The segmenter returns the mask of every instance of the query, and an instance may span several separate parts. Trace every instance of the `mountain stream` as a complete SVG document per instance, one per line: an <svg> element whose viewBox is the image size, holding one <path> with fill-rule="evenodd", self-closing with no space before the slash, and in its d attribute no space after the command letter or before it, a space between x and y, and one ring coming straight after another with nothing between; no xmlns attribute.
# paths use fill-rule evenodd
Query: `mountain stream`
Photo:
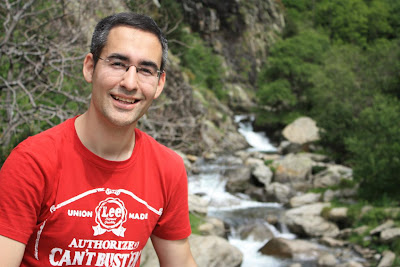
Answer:
<svg viewBox="0 0 400 267"><path fill-rule="evenodd" d="M272 215L279 217L284 208L279 203L264 203L251 200L247 195L233 195L225 191L226 180L223 176L224 171L230 168L238 168L238 159L232 156L222 156L215 160L201 160L197 161L198 173L189 176L189 192L192 194L201 194L209 201L208 216L218 218L222 220L230 226L230 232L228 236L229 242L243 252L244 257L241 267L247 267L270 266L278 267L289 266L292 261L279 259L274 257L263 255L258 251L266 242L265 240L261 241L256 240L253 235L245 238L241 237L240 231L247 225L264 224L272 232L275 237L282 237L291 239L296 237L287 231L283 224L279 230L266 222L266 215ZM276 152L276 148L271 144L264 133L258 133L254 132L251 125L251 121L242 116L237 116L236 119L240 127L239 131L246 139L251 146L250 151Z"/></svg>

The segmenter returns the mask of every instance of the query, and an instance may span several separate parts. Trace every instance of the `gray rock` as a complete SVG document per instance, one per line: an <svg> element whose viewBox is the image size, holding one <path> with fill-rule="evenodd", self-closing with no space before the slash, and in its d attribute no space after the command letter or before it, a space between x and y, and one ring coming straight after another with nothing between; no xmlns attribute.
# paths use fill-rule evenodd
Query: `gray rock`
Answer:
<svg viewBox="0 0 400 267"><path fill-rule="evenodd" d="M243 166L243 167L233 169L229 169L225 172L225 176L228 180L226 184L226 190L231 193L242 192L249 188L251 175L251 168L247 166Z"/></svg>
<svg viewBox="0 0 400 267"><path fill-rule="evenodd" d="M382 231L381 230L380 237L380 241L383 243L388 243L394 240L399 238L400 236L400 228L396 227L397 228L392 228L386 229Z"/></svg>
<svg viewBox="0 0 400 267"><path fill-rule="evenodd" d="M319 255L319 250L317 245L313 243L303 240L295 239L297 240L292 240L281 238L273 238L269 241L259 250L262 254L267 255L276 256L282 258L286 258L297 259L306 257L310 259L317 259Z"/></svg>
<svg viewBox="0 0 400 267"><path fill-rule="evenodd" d="M319 216L324 208L329 207L330 207L330 203L324 203L320 202L318 203L310 204L301 206L301 207L294 208L287 210L285 214L288 215L295 215L314 216Z"/></svg>
<svg viewBox="0 0 400 267"><path fill-rule="evenodd" d="M202 235L213 235L225 238L227 237L227 230L223 221L217 218L210 217L206 217L206 222L199 225L198 229Z"/></svg>
<svg viewBox="0 0 400 267"><path fill-rule="evenodd" d="M292 143L303 144L319 140L319 130L317 126L315 121L308 117L300 117L290 124L285 127L282 133L284 137Z"/></svg>
<svg viewBox="0 0 400 267"><path fill-rule="evenodd" d="M307 205L296 208L291 209L285 212L283 219L284 223L286 223L288 227L292 232L301 236L312 237L320 237L325 236L334 237L339 234L339 229L335 224L328 221L323 218L319 215L324 207L327 207L331 204L327 203L316 203L314 204Z"/></svg>
<svg viewBox="0 0 400 267"><path fill-rule="evenodd" d="M339 234L339 229L336 224L330 222L319 216L293 216L295 217L286 218L287 227L294 233L300 236L307 237L324 237L322 236L334 237Z"/></svg>
<svg viewBox="0 0 400 267"><path fill-rule="evenodd" d="M243 255L241 251L237 248L233 246L226 240L220 237L214 236L207 236L191 235L189 239L190 244L192 253L198 267L239 267L241 264L243 259Z"/></svg>
<svg viewBox="0 0 400 267"><path fill-rule="evenodd" d="M331 209L328 214L328 219L334 222L343 222L348 220L348 215L347 217L348 209L347 207L337 207Z"/></svg>
<svg viewBox="0 0 400 267"><path fill-rule="evenodd" d="M269 167L265 165L263 160L254 158L248 158L245 163L246 165L251 167L252 173L253 176L261 183L265 185L266 185L270 184L273 176L273 174Z"/></svg>
<svg viewBox="0 0 400 267"><path fill-rule="evenodd" d="M266 185L267 197L270 201L286 204L288 203L291 196L292 196L292 192L289 186L285 185L286 184L276 183L271 183L271 184L267 186Z"/></svg>
<svg viewBox="0 0 400 267"><path fill-rule="evenodd" d="M322 237L319 242L324 245L331 247L343 247L348 244L348 243L342 240L335 239L330 237L325 237L327 236L323 237Z"/></svg>
<svg viewBox="0 0 400 267"><path fill-rule="evenodd" d="M245 225L239 228L240 236L242 239L246 239L250 237L253 239L251 240L260 241L264 241L269 240L274 237L273 233L267 225L259 223L254 223L256 224Z"/></svg>
<svg viewBox="0 0 400 267"><path fill-rule="evenodd" d="M189 211L195 213L205 215L207 215L208 211L208 204L209 204L207 200L199 196L195 195L189 194L188 201L189 207Z"/></svg>
<svg viewBox="0 0 400 267"><path fill-rule="evenodd" d="M337 260L335 256L331 254L323 253L318 259L318 263L317 261L318 267L332 267L337 265Z"/></svg>
<svg viewBox="0 0 400 267"><path fill-rule="evenodd" d="M309 193L298 196L292 197L289 202L291 207L293 208L301 206L308 204L314 203L319 201L321 197L321 194L319 193Z"/></svg>
<svg viewBox="0 0 400 267"><path fill-rule="evenodd" d="M394 225L394 221L392 220L387 220L387 221L371 230L370 233L370 235L373 235L381 233L382 231L393 227Z"/></svg>
<svg viewBox="0 0 400 267"><path fill-rule="evenodd" d="M233 246L226 240L220 237L214 236L201 236L192 234L189 238L190 247L194 258L198 266L199 267L239 267L243 259L243 255L240 250ZM149 240L142 252L140 267L160 267L158 259L150 239Z"/></svg>
<svg viewBox="0 0 400 267"><path fill-rule="evenodd" d="M395 253L394 253L391 251L384 251L382 254L382 258L379 263L377 267L391 267L393 264L396 257Z"/></svg>
<svg viewBox="0 0 400 267"><path fill-rule="evenodd" d="M352 260L349 260L351 261L341 264L337 265L337 267L364 267L364 265L356 261Z"/></svg>
<svg viewBox="0 0 400 267"><path fill-rule="evenodd" d="M228 100L229 106L236 108L243 108L247 109L253 106L254 106L254 104L251 100L249 96L240 84L227 84L224 89L228 92Z"/></svg>
<svg viewBox="0 0 400 267"><path fill-rule="evenodd" d="M316 174L313 178L313 183L314 187L321 188L338 185L342 179L348 179L348 180L352 179L352 169L341 165L329 165L327 169Z"/></svg>
<svg viewBox="0 0 400 267"><path fill-rule="evenodd" d="M273 166L275 167L275 171L274 178L276 182L283 183L287 183L291 185L294 189L302 191L308 190L311 186L310 176L313 163L311 159L307 157L301 156L301 154L290 154L282 159L274 161Z"/></svg>

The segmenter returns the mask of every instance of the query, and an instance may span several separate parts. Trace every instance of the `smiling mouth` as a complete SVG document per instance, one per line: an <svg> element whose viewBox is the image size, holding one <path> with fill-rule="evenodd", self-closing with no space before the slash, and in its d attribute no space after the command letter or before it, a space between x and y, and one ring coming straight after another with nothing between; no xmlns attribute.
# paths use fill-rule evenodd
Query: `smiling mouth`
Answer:
<svg viewBox="0 0 400 267"><path fill-rule="evenodd" d="M112 98L122 103L129 104L134 104L140 101L141 100L135 99L130 99L117 96L113 95L111 95Z"/></svg>

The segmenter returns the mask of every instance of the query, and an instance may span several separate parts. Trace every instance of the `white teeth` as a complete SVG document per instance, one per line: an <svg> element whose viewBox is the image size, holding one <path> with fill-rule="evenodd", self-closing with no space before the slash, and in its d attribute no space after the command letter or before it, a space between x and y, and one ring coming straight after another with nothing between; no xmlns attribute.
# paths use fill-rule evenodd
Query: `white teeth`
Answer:
<svg viewBox="0 0 400 267"><path fill-rule="evenodd" d="M118 100L130 103L133 103L131 104L135 103L136 100L132 99L128 99L116 96L113 97L117 100Z"/></svg>

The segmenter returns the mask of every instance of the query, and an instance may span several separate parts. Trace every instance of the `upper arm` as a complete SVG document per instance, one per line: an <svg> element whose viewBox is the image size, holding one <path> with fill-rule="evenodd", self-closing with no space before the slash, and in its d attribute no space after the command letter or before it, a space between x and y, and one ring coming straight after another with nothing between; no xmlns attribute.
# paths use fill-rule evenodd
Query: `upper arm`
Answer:
<svg viewBox="0 0 400 267"><path fill-rule="evenodd" d="M197 266L194 260L190 250L189 242L187 238L179 240L168 240L160 238L152 234L151 238L153 245L159 259L161 267L172 267L176 266L189 267L193 267Z"/></svg>
<svg viewBox="0 0 400 267"><path fill-rule="evenodd" d="M21 261L25 250L25 244L6 237L0 235L0 266L10 266L8 267L20 266Z"/></svg>

